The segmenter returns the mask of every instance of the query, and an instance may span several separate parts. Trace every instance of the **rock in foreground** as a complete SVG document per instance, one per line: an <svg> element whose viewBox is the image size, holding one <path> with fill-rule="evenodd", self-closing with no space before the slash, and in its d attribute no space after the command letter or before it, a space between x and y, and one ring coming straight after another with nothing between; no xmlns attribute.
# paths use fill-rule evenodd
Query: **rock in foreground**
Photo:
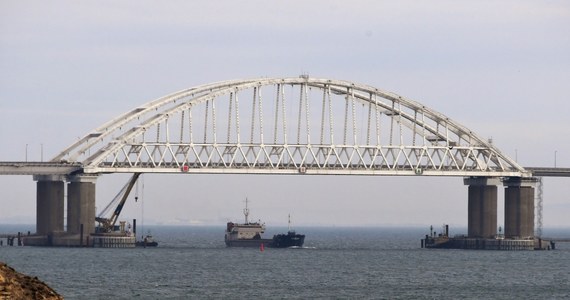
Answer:
<svg viewBox="0 0 570 300"><path fill-rule="evenodd" d="M38 279L37 277L31 277L20 273L16 271L2 262L0 262L0 299L63 299L63 297L61 296L46 284Z"/></svg>

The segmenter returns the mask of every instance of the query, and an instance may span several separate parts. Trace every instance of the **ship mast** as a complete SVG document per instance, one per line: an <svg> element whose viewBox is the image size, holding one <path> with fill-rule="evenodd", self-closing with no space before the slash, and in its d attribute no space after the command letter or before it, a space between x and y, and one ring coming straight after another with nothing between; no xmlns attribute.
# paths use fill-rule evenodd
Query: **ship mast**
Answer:
<svg viewBox="0 0 570 300"><path fill-rule="evenodd" d="M291 231L291 221L290 214L288 214L288 232Z"/></svg>
<svg viewBox="0 0 570 300"><path fill-rule="evenodd" d="M244 210L243 210L245 218L245 224L249 224L248 219L249 212L248 205L248 200L247 196L245 202L246 204Z"/></svg>

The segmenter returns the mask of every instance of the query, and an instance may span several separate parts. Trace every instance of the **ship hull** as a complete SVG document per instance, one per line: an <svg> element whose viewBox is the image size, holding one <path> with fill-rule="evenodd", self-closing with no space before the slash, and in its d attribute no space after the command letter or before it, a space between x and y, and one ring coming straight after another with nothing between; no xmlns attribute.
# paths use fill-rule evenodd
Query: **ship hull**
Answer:
<svg viewBox="0 0 570 300"><path fill-rule="evenodd" d="M246 239L230 240L226 239L225 242L226 246L231 247L251 247L260 248L262 243L264 247L275 248L303 247L305 235L295 234L278 234L273 237L273 239Z"/></svg>
<svg viewBox="0 0 570 300"><path fill-rule="evenodd" d="M157 247L158 245L158 243L154 241L152 242L137 241L136 244L135 242L136 247Z"/></svg>
<svg viewBox="0 0 570 300"><path fill-rule="evenodd" d="M304 243L305 235L297 234L290 232L286 234L280 234L274 235L273 240L271 247L276 248L302 247Z"/></svg>
<svg viewBox="0 0 570 300"><path fill-rule="evenodd" d="M150 235L146 235L142 240L136 241L135 245L137 246L135 247L156 247L158 246L158 242L154 241L153 237Z"/></svg>
<svg viewBox="0 0 570 300"><path fill-rule="evenodd" d="M253 247L260 248L262 243L265 247L270 247L273 241L272 239L248 239L228 240L226 238L225 242L226 246L231 247Z"/></svg>

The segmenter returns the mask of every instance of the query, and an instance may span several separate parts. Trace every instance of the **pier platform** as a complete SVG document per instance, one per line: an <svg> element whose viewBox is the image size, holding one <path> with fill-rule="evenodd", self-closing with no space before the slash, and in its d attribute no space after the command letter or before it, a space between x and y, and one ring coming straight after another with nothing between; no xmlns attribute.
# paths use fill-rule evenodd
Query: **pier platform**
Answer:
<svg viewBox="0 0 570 300"><path fill-rule="evenodd" d="M51 235L37 235L23 236L21 245L30 246L42 246L65 247L88 247L111 248L134 248L136 245L136 240L135 236L131 235L103 234L93 234L85 236L81 236L80 234L53 234Z"/></svg>
<svg viewBox="0 0 570 300"><path fill-rule="evenodd" d="M555 245L554 241L543 240L539 238L529 239L515 239L495 238L491 239L479 238L457 237L438 236L434 237L427 235L421 241L422 248L458 249L485 250L527 251L530 250L555 250Z"/></svg>

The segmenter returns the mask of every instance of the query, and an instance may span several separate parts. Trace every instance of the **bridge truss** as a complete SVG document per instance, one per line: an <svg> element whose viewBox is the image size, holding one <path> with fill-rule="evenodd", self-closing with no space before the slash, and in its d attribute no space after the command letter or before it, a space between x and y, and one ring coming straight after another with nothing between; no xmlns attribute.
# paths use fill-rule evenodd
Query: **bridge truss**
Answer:
<svg viewBox="0 0 570 300"><path fill-rule="evenodd" d="M501 153L493 144L445 116L417 102L373 87L340 80L320 79L301 76L297 78L265 78L219 82L186 89L163 97L140 106L95 129L57 155L51 162L81 163L85 173L136 173L140 172L179 173L341 174L524 177L530 175L513 160Z"/></svg>

